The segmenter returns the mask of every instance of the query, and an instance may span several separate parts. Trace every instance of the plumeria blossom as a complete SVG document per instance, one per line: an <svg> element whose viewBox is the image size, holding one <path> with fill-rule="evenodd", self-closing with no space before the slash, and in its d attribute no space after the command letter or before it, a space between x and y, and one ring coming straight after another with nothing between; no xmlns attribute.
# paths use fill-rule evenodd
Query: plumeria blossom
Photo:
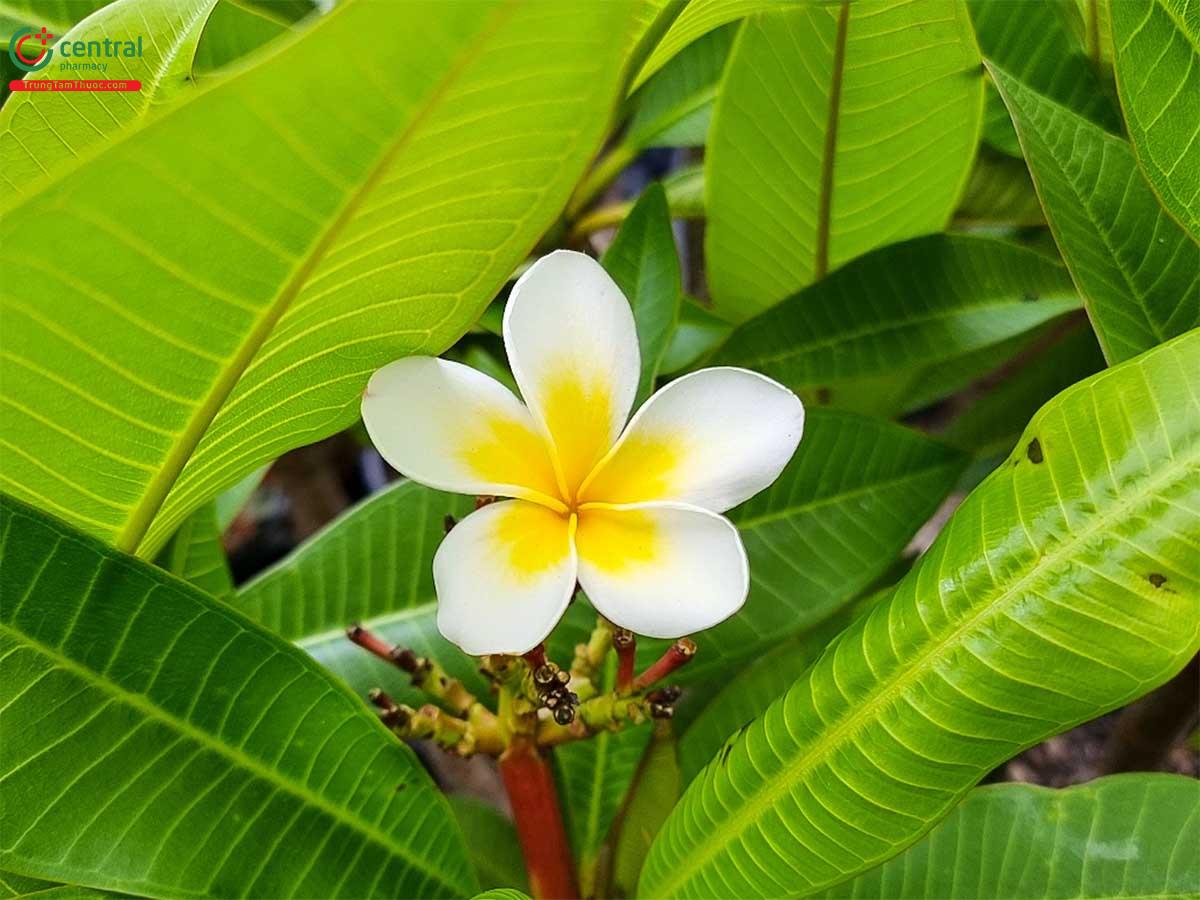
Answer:
<svg viewBox="0 0 1200 900"><path fill-rule="evenodd" d="M720 514L772 484L793 454L803 432L804 408L794 393L764 376L738 368L708 368L679 378L658 391L628 420L639 380L639 346L630 304L600 265L585 254L559 250L537 261L515 284L506 308L503 329L508 360L525 403L495 380L465 365L432 357L408 357L385 366L371 377L361 404L365 426L384 459L408 478L439 490L511 498L478 508L453 528L438 549L433 566L441 634L470 654L523 653L537 646L559 621L579 582L596 609L613 623L644 635L671 639L710 627L738 611L749 591L748 561L736 527Z"/></svg>

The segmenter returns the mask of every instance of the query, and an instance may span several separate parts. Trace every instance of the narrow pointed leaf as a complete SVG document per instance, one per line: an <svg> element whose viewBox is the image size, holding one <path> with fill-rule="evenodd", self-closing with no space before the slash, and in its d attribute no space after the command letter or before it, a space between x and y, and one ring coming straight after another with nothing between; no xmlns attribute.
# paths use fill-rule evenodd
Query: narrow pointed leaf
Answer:
<svg viewBox="0 0 1200 900"><path fill-rule="evenodd" d="M1045 213L1063 257L1082 296L1108 362L1122 361L1200 324L1200 245L1164 211L1143 178L1128 143L1040 95L1000 68L989 67L1012 116Z"/></svg>
<svg viewBox="0 0 1200 900"><path fill-rule="evenodd" d="M138 124L162 103L190 83L194 56L206 23L218 0L117 0L56 36L51 64L24 77L28 81L83 77L139 80L142 90L128 93L102 92L17 92L0 110L0 168L7 193L15 197L27 193L45 176L95 154L117 134ZM63 55L63 44L108 40L115 42L141 41L142 56L115 55L98 60L108 66L102 73L60 71L60 64L72 61Z"/></svg>
<svg viewBox="0 0 1200 900"><path fill-rule="evenodd" d="M44 878L159 897L469 896L476 884L449 808L410 750L398 743L365 706L302 653L202 592L6 496L0 503L0 533L5 563L0 629L3 682L11 692L1 714L0 772L5 806L0 866Z"/></svg>
<svg viewBox="0 0 1200 900"><path fill-rule="evenodd" d="M733 321L744 320L875 247L942 230L959 200L977 143L984 85L979 55L965 6L940 0L886 0L876 3L806 4L753 17L743 25L728 62L708 141L706 262L715 312Z"/></svg>
<svg viewBox="0 0 1200 900"><path fill-rule="evenodd" d="M1178 775L1126 773L1059 790L1023 784L999 784L978 788L921 842L874 870L820 896L861 900L1000 900L1046 898L1137 898L1195 898L1200 890L1200 781Z"/></svg>
<svg viewBox="0 0 1200 900"><path fill-rule="evenodd" d="M890 599L850 626L794 686L695 779L653 846L641 882L641 896L738 897L804 895L832 887L881 863L913 843L991 769L1030 745L1124 704L1169 679L1200 649L1200 576L1194 564L1200 526L1200 342L1197 331L1063 391L1034 417L1011 458L969 496Z"/></svg>
<svg viewBox="0 0 1200 900"><path fill-rule="evenodd" d="M1111 8L1115 76L1133 148L1144 174L1167 210L1196 240L1200 240L1200 16L1189 0L1118 0Z"/></svg>
<svg viewBox="0 0 1200 900"><path fill-rule="evenodd" d="M974 353L1026 332L1080 306L1076 291L1064 266L1037 252L993 238L937 235L879 249L739 326L714 358L717 363L744 366L774 378L795 389L866 376L895 376L896 372Z"/></svg>
<svg viewBox="0 0 1200 900"><path fill-rule="evenodd" d="M270 458L346 427L357 418L361 389L374 369L408 353L440 353L463 333L558 213L598 142L618 92L630 24L627 4L494 2L350 3L340 4L283 47L123 134L98 155L46 177L38 190L9 203L0 222L0 254L8 276L0 280L7 347L23 349L5 357L3 433L19 450L5 451L2 479L7 488L124 549L151 558L190 511ZM56 300L53 318L20 287L32 272ZM369 34L372 52L346 55L330 49L355 47Z"/></svg>
<svg viewBox="0 0 1200 900"><path fill-rule="evenodd" d="M680 267L672 230L666 196L662 186L656 183L645 190L603 256L602 263L627 298L633 310L641 358L641 370L635 404L641 404L651 394L665 351L678 319L682 292Z"/></svg>

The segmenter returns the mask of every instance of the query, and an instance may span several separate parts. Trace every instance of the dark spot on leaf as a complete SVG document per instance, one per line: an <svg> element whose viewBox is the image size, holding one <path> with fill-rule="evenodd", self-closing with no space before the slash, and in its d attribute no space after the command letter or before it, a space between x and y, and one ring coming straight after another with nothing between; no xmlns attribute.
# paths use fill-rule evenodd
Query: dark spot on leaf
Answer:
<svg viewBox="0 0 1200 900"><path fill-rule="evenodd" d="M1156 573L1149 573L1148 578L1149 582L1156 588L1161 588L1166 583L1167 579L1162 574Z"/></svg>
<svg viewBox="0 0 1200 900"><path fill-rule="evenodd" d="M1038 439L1034 438L1029 443L1027 447L1027 456L1030 461L1035 464L1039 464L1043 462L1044 456L1042 448Z"/></svg>
<svg viewBox="0 0 1200 900"><path fill-rule="evenodd" d="M1023 302L1034 302L1040 299L1039 295L1035 293L1030 292L1023 295Z"/></svg>
<svg viewBox="0 0 1200 900"><path fill-rule="evenodd" d="M826 386L822 386L817 389L816 398L819 405L827 405L831 401L832 395L832 390Z"/></svg>
<svg viewBox="0 0 1200 900"><path fill-rule="evenodd" d="M396 792L400 792L405 790L407 786L407 783L401 783L397 784L394 790Z"/></svg>

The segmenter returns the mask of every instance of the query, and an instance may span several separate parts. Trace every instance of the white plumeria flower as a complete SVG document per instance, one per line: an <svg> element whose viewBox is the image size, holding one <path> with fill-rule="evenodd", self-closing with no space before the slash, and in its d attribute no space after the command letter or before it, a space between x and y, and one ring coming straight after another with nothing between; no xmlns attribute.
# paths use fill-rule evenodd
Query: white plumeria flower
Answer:
<svg viewBox="0 0 1200 900"><path fill-rule="evenodd" d="M563 615L578 581L597 610L615 624L650 637L675 638L713 626L741 608L749 588L748 562L737 529L722 513L770 485L786 465L801 439L805 410L796 394L762 375L738 368L709 368L676 379L651 397L626 425L638 385L641 357L629 302L598 262L581 253L557 251L537 261L514 285L503 320L504 343L524 404L498 382L465 365L432 357L408 357L385 366L371 377L362 401L363 421L378 450L393 467L413 480L440 490L514 498L481 507L455 526L438 549L433 564L440 632L469 654L523 653L540 644Z"/></svg>

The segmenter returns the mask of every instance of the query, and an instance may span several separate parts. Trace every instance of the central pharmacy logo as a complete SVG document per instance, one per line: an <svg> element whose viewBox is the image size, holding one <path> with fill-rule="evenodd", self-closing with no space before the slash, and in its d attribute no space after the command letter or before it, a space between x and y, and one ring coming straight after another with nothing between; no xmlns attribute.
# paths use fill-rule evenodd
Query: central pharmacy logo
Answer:
<svg viewBox="0 0 1200 900"><path fill-rule="evenodd" d="M54 37L45 26L36 33L33 28L20 29L13 33L8 48L10 58L14 65L26 72L38 71L48 65L53 55L53 49L47 46Z"/></svg>

